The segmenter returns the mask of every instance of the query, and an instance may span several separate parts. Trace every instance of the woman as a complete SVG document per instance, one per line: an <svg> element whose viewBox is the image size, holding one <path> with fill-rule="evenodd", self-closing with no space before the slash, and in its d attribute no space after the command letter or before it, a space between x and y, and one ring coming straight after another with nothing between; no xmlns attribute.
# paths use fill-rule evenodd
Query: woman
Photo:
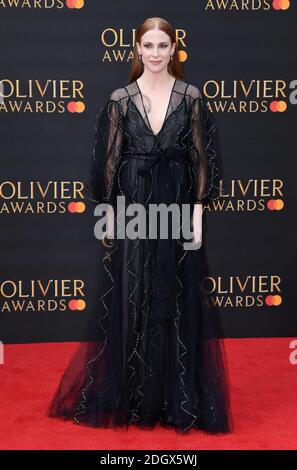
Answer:
<svg viewBox="0 0 297 470"><path fill-rule="evenodd" d="M179 209L183 203L190 208L193 243L200 243L204 239L203 206L220 196L220 180L223 172L214 145L215 127L200 90L184 81L172 27L163 18L149 18L138 28L130 80L127 86L114 90L98 113L95 140L89 176L86 185L90 201L96 205L103 202L109 204L106 235L100 244L100 263L98 269L98 290L88 329L88 341L79 345L64 374L48 411L48 416L57 416L90 426L116 428L134 423L142 428L152 428L156 423L173 428L180 434L195 428L210 433L231 432L232 424L229 403L229 387L225 368L218 309L210 302L202 288L203 281L208 276L207 259L204 243L200 249L184 250L185 238L137 237L114 237L114 214L118 222L117 196L125 196L125 209L132 203L140 203L148 215L150 204L174 204Z"/></svg>

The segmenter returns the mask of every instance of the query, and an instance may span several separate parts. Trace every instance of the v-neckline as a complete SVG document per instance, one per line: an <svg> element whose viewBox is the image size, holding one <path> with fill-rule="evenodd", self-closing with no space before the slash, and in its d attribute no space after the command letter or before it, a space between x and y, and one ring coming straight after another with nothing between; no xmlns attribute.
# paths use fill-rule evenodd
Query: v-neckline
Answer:
<svg viewBox="0 0 297 470"><path fill-rule="evenodd" d="M142 103L145 113L148 124L148 126L141 112L139 112L142 118L144 123L153 135L153 136L158 137L161 132L163 129L167 120L168 116L167 116L173 93L177 79L175 78L172 86L168 103L166 110L164 119L162 125L160 129L157 133L154 132L151 126L143 101L143 95L141 90L137 81L137 78L135 81L141 97ZM136 105L135 105L137 109L138 109Z"/></svg>

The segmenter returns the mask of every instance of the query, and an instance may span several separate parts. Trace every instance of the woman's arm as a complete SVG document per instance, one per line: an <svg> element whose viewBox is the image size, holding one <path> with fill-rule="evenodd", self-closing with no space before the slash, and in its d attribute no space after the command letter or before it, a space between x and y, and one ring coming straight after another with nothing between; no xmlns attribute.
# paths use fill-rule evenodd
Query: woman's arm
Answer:
<svg viewBox="0 0 297 470"><path fill-rule="evenodd" d="M115 192L115 177L118 164L120 157L123 132L122 129L122 119L120 102L115 99L115 93L114 91L102 107L97 114L94 141L92 154L90 158L88 178L85 181L85 188L88 193L88 198L92 203L96 205L103 202L108 203L114 206L116 197Z"/></svg>
<svg viewBox="0 0 297 470"><path fill-rule="evenodd" d="M208 109L206 100L198 88L194 87L194 95L192 103L191 118L191 133L193 145L190 151L194 180L193 191L193 202L197 203L208 204L212 201L218 199L221 194L221 181L223 178L223 167L219 152L217 129L211 113Z"/></svg>

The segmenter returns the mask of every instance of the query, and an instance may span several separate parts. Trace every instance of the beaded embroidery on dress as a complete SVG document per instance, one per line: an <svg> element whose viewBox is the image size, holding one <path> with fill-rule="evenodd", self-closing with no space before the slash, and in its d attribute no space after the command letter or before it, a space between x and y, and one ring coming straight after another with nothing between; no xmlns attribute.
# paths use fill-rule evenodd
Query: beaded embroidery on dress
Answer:
<svg viewBox="0 0 297 470"><path fill-rule="evenodd" d="M99 241L99 259L95 300L86 333L87 341L80 343L73 355L61 379L47 412L48 416L72 419L75 423L98 427L127 427L131 424L150 429L158 423L165 427L173 427L179 434L195 429L210 433L230 432L233 428L230 407L229 387L218 307L209 300L201 288L202 282L209 274L206 249L206 224L203 224L202 245L199 250L185 250L181 239L115 238L109 247ZM223 171L216 144L216 127L203 95L198 88L180 79L175 79L163 124L158 133L152 131L137 80L124 87L114 90L97 114L93 151L85 187L91 207L106 201L114 207L116 218L116 196L125 196L125 204L140 203L147 209L151 203L163 203L190 204L192 212L194 202L199 200L206 204L220 197L220 183Z"/></svg>

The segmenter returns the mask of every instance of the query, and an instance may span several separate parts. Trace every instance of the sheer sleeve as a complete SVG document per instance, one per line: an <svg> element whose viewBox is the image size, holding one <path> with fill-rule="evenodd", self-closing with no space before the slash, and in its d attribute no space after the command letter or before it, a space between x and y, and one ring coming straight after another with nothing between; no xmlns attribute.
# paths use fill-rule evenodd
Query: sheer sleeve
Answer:
<svg viewBox="0 0 297 470"><path fill-rule="evenodd" d="M88 199L95 205L104 202L114 205L116 200L115 181L117 168L121 154L122 136L122 114L120 101L115 99L115 92L113 92L98 112L96 118L95 133L92 153L90 157L89 170L88 176L85 182L85 187Z"/></svg>
<svg viewBox="0 0 297 470"><path fill-rule="evenodd" d="M216 126L209 110L208 111L206 100L198 88L193 87L196 91L192 104L191 117L191 126L193 145L191 149L191 159L194 177L193 194L194 202L201 202L208 205L210 202L219 198L221 194L221 181L223 178L223 168L222 161L219 154L219 149L217 137L217 131Z"/></svg>

